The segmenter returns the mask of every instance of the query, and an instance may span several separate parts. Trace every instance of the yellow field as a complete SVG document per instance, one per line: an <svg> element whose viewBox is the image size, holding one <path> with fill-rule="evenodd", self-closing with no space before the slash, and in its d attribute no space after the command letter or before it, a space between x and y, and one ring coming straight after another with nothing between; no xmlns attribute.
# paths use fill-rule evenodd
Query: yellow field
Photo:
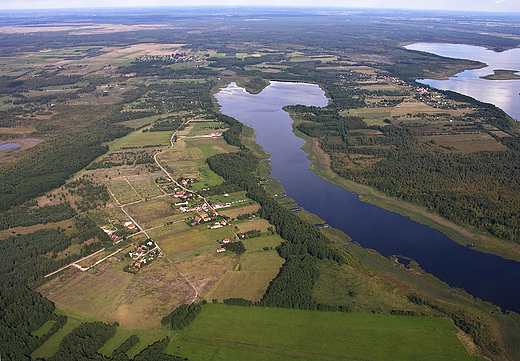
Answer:
<svg viewBox="0 0 520 361"><path fill-rule="evenodd" d="M213 290L206 295L206 300L211 302L214 298L220 301L229 298L242 298L256 302L260 300L265 292L271 280L278 274L278 269L274 270L239 271L228 271L225 275L215 286Z"/></svg>
<svg viewBox="0 0 520 361"><path fill-rule="evenodd" d="M238 230L237 232L244 233L251 230L259 230L262 232L267 232L268 228L271 227L271 226L267 220L257 217L252 220L253 221L248 221L241 223L240 223L235 226L239 229Z"/></svg>

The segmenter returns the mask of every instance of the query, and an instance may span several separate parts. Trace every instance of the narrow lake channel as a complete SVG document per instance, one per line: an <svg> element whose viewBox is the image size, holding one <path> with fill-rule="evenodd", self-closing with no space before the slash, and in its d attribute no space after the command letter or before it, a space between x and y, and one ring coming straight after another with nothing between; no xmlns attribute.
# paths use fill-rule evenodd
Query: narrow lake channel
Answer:
<svg viewBox="0 0 520 361"><path fill-rule="evenodd" d="M317 215L333 227L341 230L364 247L375 249L384 256L401 255L417 261L422 268L452 286L463 288L472 295L499 305L504 310L512 310L520 313L520 289L518 280L520 276L520 263L477 252L457 244L440 232L420 224L400 215L360 201L358 196L324 180L309 170L310 162L301 148L304 144L303 140L293 135L290 115L282 110L283 106L295 104L324 106L329 102L323 91L315 84L273 82L258 95L249 94L233 83L215 95L220 105L222 113L231 116L255 129L257 142L270 154L273 168L271 176L278 178L286 190L287 195L307 210Z"/></svg>

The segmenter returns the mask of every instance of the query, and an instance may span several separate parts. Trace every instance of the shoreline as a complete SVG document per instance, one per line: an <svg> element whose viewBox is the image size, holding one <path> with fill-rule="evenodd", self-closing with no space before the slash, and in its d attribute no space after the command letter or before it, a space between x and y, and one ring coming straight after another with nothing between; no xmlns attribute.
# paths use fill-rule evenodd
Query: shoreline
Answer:
<svg viewBox="0 0 520 361"><path fill-rule="evenodd" d="M351 181L341 177L331 170L329 156L319 146L317 139L308 136L298 131L295 127L299 122L290 114L292 121L293 133L298 137L304 140L305 144L302 148L311 162L310 170L314 172L321 178L350 192L356 193L361 201L398 214L407 217L416 222L437 230L444 234L459 245L468 247L479 252L496 255L502 258L520 262L520 245L512 243L487 235L475 228L456 224L434 213L421 206L399 200L384 194L374 188Z"/></svg>

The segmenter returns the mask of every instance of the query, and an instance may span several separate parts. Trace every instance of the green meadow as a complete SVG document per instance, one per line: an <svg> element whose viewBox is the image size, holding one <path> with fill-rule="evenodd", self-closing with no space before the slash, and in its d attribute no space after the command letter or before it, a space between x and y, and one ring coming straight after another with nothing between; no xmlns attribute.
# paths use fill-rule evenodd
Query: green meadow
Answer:
<svg viewBox="0 0 520 361"><path fill-rule="evenodd" d="M273 308L230 306L219 304L208 304L191 324L172 340L166 352L193 360L223 360L236 359L259 360L281 360L292 359L317 360L347 359L366 360L472 360L481 359L469 355L457 338L457 331L449 320L441 318L400 316L380 314L313 311Z"/></svg>

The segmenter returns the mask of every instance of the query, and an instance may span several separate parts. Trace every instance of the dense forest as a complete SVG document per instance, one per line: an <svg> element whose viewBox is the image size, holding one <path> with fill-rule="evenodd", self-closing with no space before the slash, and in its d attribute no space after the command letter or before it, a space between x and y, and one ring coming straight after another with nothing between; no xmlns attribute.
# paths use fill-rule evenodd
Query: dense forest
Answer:
<svg viewBox="0 0 520 361"><path fill-rule="evenodd" d="M520 153L516 147L517 136L497 139L510 149L506 151L485 151L466 153L447 151L423 140L426 134L420 126L412 128L393 125L368 127L359 117L341 116L334 109L296 106L288 108L302 117L305 121L297 126L298 130L309 136L319 138L321 147L331 156L331 168L341 176L359 183L370 185L396 198L422 205L448 219L460 224L468 224L503 239L516 242L520 242L520 200L517 195L520 176L519 170ZM484 104L480 110L472 114L465 122L470 123L476 118L484 119L500 129L515 131L511 120L500 109ZM368 128L374 133L360 132ZM370 160L363 163L359 159Z"/></svg>

